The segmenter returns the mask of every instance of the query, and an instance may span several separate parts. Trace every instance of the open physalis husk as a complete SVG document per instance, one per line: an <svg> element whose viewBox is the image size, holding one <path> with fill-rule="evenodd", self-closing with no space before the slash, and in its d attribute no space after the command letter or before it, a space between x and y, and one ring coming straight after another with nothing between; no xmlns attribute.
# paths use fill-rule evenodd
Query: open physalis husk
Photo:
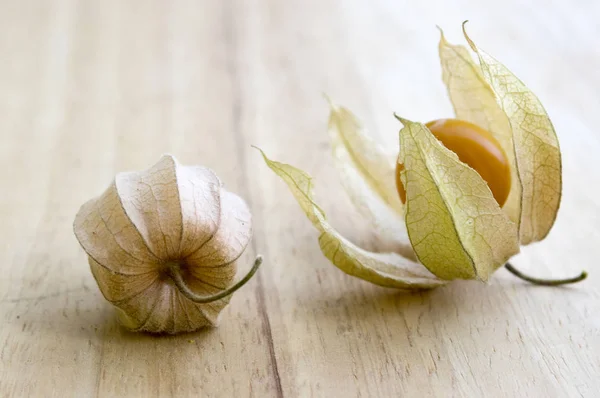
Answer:
<svg viewBox="0 0 600 398"><path fill-rule="evenodd" d="M196 330L204 326L217 324L219 314L229 301L231 294L251 277L260 263L259 259L249 274L236 285L229 287L236 273L237 261L251 239L251 214L245 202L239 197L224 189L218 177L208 168L196 166L183 166L172 156L166 155L147 171L120 173L102 195L85 203L77 213L74 223L75 235L88 255L90 267L104 297L116 307L120 322L129 329L136 331L175 333Z"/></svg>
<svg viewBox="0 0 600 398"><path fill-rule="evenodd" d="M472 122L490 131L499 141L508 155L513 177L512 189L505 206L500 208L487 184L475 170L459 160L456 154L444 147L424 125L398 117L404 126L400 132L400 149L388 151L380 147L368 134L348 109L331 104L329 130L334 160L345 188L360 213L370 221L378 235L395 249L387 253L368 252L351 243L330 225L312 195L312 178L293 166L271 160L263 153L267 165L286 182L307 216L320 233L319 242L322 252L336 266L346 273L379 285L404 289L432 288L454 279L475 279L487 281L491 274L519 251L519 246L543 239L554 223L561 196L561 160L557 137L549 118L537 97L503 65L477 47L465 33L466 39L479 58L479 64L475 63L465 47L448 44L442 35L439 47L444 82L458 118ZM404 206L399 199L394 176L397 161L405 166L401 176L408 197Z"/></svg>

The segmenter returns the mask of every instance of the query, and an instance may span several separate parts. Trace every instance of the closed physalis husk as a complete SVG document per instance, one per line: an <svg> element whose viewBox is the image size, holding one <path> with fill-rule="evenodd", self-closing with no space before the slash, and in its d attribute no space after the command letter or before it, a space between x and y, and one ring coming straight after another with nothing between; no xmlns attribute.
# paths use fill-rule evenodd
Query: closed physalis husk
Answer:
<svg viewBox="0 0 600 398"><path fill-rule="evenodd" d="M216 326L220 313L230 300L231 294L251 278L262 260L258 257L251 271L237 284L230 286L236 273L237 261L251 239L251 214L243 199L224 189L218 177L208 168L196 166L182 166L173 156L165 155L153 166L146 171L120 173L102 195L85 203L76 216L74 223L75 235L88 255L91 270L104 297L116 307L119 320L126 328L136 331L175 333L193 331L206 326Z"/></svg>

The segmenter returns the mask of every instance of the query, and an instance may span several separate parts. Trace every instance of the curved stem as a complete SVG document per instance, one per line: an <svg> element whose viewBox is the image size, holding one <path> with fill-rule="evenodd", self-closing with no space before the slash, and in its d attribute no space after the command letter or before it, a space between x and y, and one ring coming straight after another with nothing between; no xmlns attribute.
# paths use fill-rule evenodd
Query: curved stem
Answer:
<svg viewBox="0 0 600 398"><path fill-rule="evenodd" d="M587 272L582 270L581 274L575 277L563 279L541 279L532 277L524 274L509 263L505 264L506 269L516 276L520 278L533 284L547 286L557 286L567 284L576 283L581 281L587 278Z"/></svg>
<svg viewBox="0 0 600 398"><path fill-rule="evenodd" d="M208 296L201 296L193 292L185 283L181 274L181 267L176 263L171 264L169 267L169 273L180 292L188 299L196 303L210 303L226 297L232 294L248 282L256 272L262 263L263 259L262 256L258 255L255 260L253 267L251 269L242 279L232 286L216 294Z"/></svg>

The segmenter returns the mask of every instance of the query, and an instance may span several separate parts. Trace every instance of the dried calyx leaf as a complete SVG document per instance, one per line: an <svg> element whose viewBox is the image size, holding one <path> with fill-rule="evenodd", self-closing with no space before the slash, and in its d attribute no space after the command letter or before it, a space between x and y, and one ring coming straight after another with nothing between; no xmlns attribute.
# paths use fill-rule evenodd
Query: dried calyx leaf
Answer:
<svg viewBox="0 0 600 398"><path fill-rule="evenodd" d="M440 28L441 35L439 46L439 55L442 68L442 78L447 88L448 93L455 112L456 118L470 122L490 132L500 144L510 164L512 181L510 194L502 209L512 221L519 225L521 214L521 186L519 174L516 165L515 151L510 124L506 115L497 103L495 93L482 75L479 66L475 64L468 50L464 46L448 44Z"/></svg>
<svg viewBox="0 0 600 398"><path fill-rule="evenodd" d="M361 215L371 223L375 230L381 248L401 253L405 257L415 260L416 258L410 244L403 220L404 214L404 207L399 197L395 186L389 182L394 181L395 175L397 152L387 152L366 132L361 124L357 119L348 109L335 105L327 97L330 107L330 115L328 128L334 161L339 173L342 184L348 195Z"/></svg>
<svg viewBox="0 0 600 398"><path fill-rule="evenodd" d="M322 252L333 264L347 274L360 278L381 286L412 290L433 288L444 283L418 264L395 253L376 253L365 250L353 244L345 238L329 224L322 209L315 203L312 197L312 178L304 172L290 165L270 160L261 150L263 157L266 163L287 185L308 218L320 233L319 244Z"/></svg>
<svg viewBox="0 0 600 398"><path fill-rule="evenodd" d="M402 181L406 191L406 225L413 248L420 262L434 274L443 279L479 279L486 281L493 272L519 251L516 226L502 211L486 183L477 172L459 160L456 154L444 147L423 124L398 118L405 126L400 132L400 151L398 162L404 165Z"/></svg>
<svg viewBox="0 0 600 398"><path fill-rule="evenodd" d="M512 163L517 174L514 184L509 210L511 214L518 209L520 229L520 243L526 244L541 240L547 235L554 223L560 202L562 181L561 176L561 159L558 141L554 128L546 112L538 98L506 67L488 54L478 48L468 36L463 25L463 32L467 41L479 58L479 66L474 64L466 48L449 45L442 36L440 44L440 55L446 83L458 117L464 118L489 129L502 144ZM514 197L519 197L519 207Z"/></svg>
<svg viewBox="0 0 600 398"><path fill-rule="evenodd" d="M231 294L249 280L262 261L259 256L251 270L238 284L229 287L236 273L237 260L246 248L251 236L251 217L248 207L241 198L223 189L221 182L212 171L204 167L180 165L173 156L165 155L156 165L145 171L118 174L113 182L102 195L84 204L75 218L74 227L75 235L88 255L92 272L105 298L117 308L120 320L127 328L138 331L176 333L195 330L207 325L216 325L219 313L229 301Z"/></svg>

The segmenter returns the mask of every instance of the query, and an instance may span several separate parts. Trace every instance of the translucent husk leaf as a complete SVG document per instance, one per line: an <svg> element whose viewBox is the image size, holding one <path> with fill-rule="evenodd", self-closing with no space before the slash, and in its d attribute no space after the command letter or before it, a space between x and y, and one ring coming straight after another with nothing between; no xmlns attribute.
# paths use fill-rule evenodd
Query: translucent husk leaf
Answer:
<svg viewBox="0 0 600 398"><path fill-rule="evenodd" d="M343 148L349 158L347 163L351 164L369 185L373 191L377 193L383 202L398 214L403 215L403 205L400 200L395 186L388 181L395 181L395 154L387 152L374 140L357 119L354 114L347 109L336 105L330 102L331 109L329 123L329 132L335 148Z"/></svg>
<svg viewBox="0 0 600 398"><path fill-rule="evenodd" d="M554 223L560 204L562 185L561 156L557 137L553 126L542 104L532 91L507 68L491 56L478 48L465 32L463 24L464 35L472 49L477 53L483 77L495 93L495 99L508 118L512 132L517 166L522 188L521 199L520 240L523 245L541 240L546 237Z"/></svg>
<svg viewBox="0 0 600 398"><path fill-rule="evenodd" d="M401 176L407 194L406 209L406 225L413 248L420 262L440 279L479 279L484 281L510 257L519 251L517 227L500 208L488 186L476 171L460 161L456 154L444 147L423 124L400 119L404 126L400 132L400 152L398 161L405 166Z"/></svg>
<svg viewBox="0 0 600 398"><path fill-rule="evenodd" d="M354 115L348 109L335 105L330 102L331 110L329 122L329 132L334 162L339 173L342 184L354 205L362 216L371 223L376 232L381 248L401 253L406 257L415 258L408 237L403 219L404 215L403 207L394 184L397 153L386 152L369 134L362 126Z"/></svg>
<svg viewBox="0 0 600 398"><path fill-rule="evenodd" d="M457 118L471 122L487 130L498 140L507 156L511 169L511 175L512 183L510 192L503 209L510 219L518 225L520 220L521 185L517 168L512 132L507 116L497 102L494 92L483 76L478 65L474 63L469 51L463 46L449 44L441 31L439 46L439 55L442 68L442 78L445 84Z"/></svg>
<svg viewBox="0 0 600 398"><path fill-rule="evenodd" d="M426 289L436 287L446 282L437 278L420 265L395 253L376 253L365 250L355 245L346 239L329 224L322 209L313 201L312 184L312 178L304 172L290 165L270 160L261 150L263 157L266 163L287 185L308 218L320 232L319 243L322 253L339 269L348 274L381 286L409 290Z"/></svg>

